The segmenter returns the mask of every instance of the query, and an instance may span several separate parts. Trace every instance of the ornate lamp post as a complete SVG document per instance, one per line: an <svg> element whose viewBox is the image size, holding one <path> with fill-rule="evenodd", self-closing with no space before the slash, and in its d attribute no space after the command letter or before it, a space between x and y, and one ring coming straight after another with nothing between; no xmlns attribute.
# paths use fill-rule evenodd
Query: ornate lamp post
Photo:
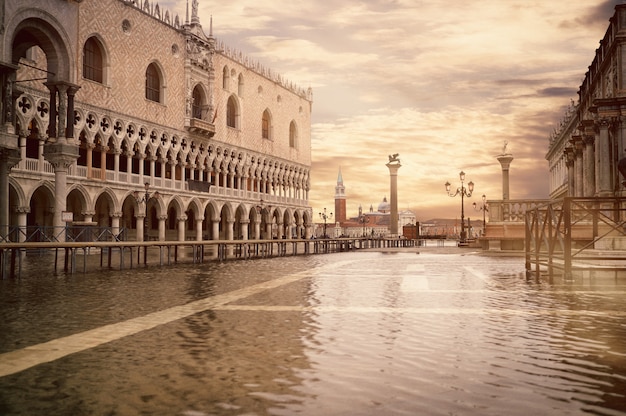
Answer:
<svg viewBox="0 0 626 416"><path fill-rule="evenodd" d="M474 201L473 206L476 211L483 211L483 224L482 235L485 236L486 228L486 224L485 213L489 211L488 206L486 203L486 195L482 194L482 205L478 206L477 205Z"/></svg>
<svg viewBox="0 0 626 416"><path fill-rule="evenodd" d="M151 198L155 198L155 199L159 197L159 193L155 191L152 197L149 192L149 187L150 185L147 181L144 186L145 188L145 194L140 197L140 193L137 191L134 192L134 196L136 200L138 205L142 203L145 203L144 230L143 228L143 241L148 241L148 203Z"/></svg>
<svg viewBox="0 0 626 416"><path fill-rule="evenodd" d="M362 225L363 228L362 237L365 237L365 224L369 222L369 217L368 217L364 215L360 215L359 220L359 221Z"/></svg>
<svg viewBox="0 0 626 416"><path fill-rule="evenodd" d="M450 197L454 197L460 194L461 198L461 231L460 240L459 244L465 244L466 240L466 234L464 220L464 197L471 197L474 188L474 184L471 180L467 185L467 189L464 185L465 178L465 174L462 170L459 174L461 186L456 189L456 192L452 193L451 190L451 185L448 181L445 184L446 191Z"/></svg>
<svg viewBox="0 0 626 416"><path fill-rule="evenodd" d="M328 219L332 219L333 214L331 213L327 214L327 211L325 207L322 214L322 212L319 213L320 218L323 219L324 223L324 233L323 238L327 238L327 232L326 234L327 226L327 221Z"/></svg>

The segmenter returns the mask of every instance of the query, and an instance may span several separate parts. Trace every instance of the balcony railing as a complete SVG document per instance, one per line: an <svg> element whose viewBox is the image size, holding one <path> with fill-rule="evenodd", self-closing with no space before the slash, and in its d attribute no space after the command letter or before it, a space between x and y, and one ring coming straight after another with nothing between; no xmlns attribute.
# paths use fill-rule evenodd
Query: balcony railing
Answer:
<svg viewBox="0 0 626 416"><path fill-rule="evenodd" d="M143 185L147 180L153 188L181 190L192 192L183 181L166 178L141 176L135 173L121 172L117 172L117 180L115 180L115 172L108 170L103 171L101 168L92 168L88 174L87 166L71 165L68 171L68 176L73 177L97 180L103 180L103 174L107 182L125 184ZM250 200L260 202L261 200L270 205L288 204L300 207L308 207L307 201L302 199L292 197L271 195L254 191L221 187L211 185L207 192L203 192L211 195ZM13 173L26 172L32 172L54 176L54 168L48 161L43 161L43 172L40 171L40 161L37 159L28 158L20 161L13 169Z"/></svg>
<svg viewBox="0 0 626 416"><path fill-rule="evenodd" d="M538 199L534 200L491 200L487 201L488 204L489 222L509 222L524 223L525 219L525 213L529 210L541 205L547 204L551 200L543 199Z"/></svg>

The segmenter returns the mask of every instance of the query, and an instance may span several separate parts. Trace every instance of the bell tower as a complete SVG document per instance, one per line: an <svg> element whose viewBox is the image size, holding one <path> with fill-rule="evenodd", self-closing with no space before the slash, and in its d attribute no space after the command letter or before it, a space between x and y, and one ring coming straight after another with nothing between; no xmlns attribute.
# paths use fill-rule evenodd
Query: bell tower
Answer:
<svg viewBox="0 0 626 416"><path fill-rule="evenodd" d="M335 221L341 223L346 222L346 201L345 188L343 184L343 181L341 172L341 168L339 168L338 176L337 180L337 184L335 188Z"/></svg>

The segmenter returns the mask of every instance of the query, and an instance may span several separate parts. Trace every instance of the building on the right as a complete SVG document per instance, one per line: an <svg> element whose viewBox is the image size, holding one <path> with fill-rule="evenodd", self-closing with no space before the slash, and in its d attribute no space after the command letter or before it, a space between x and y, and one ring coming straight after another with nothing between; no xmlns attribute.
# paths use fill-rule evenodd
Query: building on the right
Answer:
<svg viewBox="0 0 626 416"><path fill-rule="evenodd" d="M529 250L528 244L558 252L566 252L568 248L556 247L562 240L581 251L588 249L626 249L626 238L623 227L617 224L626 217L626 208L619 198L626 197L625 177L620 170L626 175L626 4L616 6L605 35L596 51L595 56L578 91L578 102L572 100L557 126L549 135L548 150L545 157L549 165L549 200L523 200L509 199L503 183L503 199L488 201L489 219L485 234L480 240L483 249L494 250ZM529 225L528 213L537 212L537 222ZM570 230L563 225L569 220ZM562 220L558 215L567 215ZM544 213L540 207L547 207Z"/></svg>
<svg viewBox="0 0 626 416"><path fill-rule="evenodd" d="M569 279L579 272L600 273L616 277L623 274L626 267L626 125L626 4L616 6L605 35L596 51L595 56L578 91L578 102L571 103L558 127L550 135L548 150L550 201L526 210L524 217L524 248L526 255L526 269L537 277L545 273L552 277L555 272Z"/></svg>
<svg viewBox="0 0 626 416"><path fill-rule="evenodd" d="M595 56L578 91L578 103L572 102L559 126L550 134L548 151L546 155L550 171L550 199L556 199L564 197L613 197L626 195L624 181L618 169L619 161L626 158L626 4L616 6L607 31L596 52Z"/></svg>

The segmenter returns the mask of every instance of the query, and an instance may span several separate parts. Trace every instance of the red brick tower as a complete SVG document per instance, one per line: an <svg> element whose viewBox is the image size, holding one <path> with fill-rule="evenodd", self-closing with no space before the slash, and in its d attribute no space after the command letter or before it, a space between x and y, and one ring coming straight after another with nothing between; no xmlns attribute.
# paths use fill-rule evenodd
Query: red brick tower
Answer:
<svg viewBox="0 0 626 416"><path fill-rule="evenodd" d="M337 183L335 190L335 221L341 223L345 222L347 218L346 207L346 201L345 188L343 184L343 181L341 172L341 168L339 168Z"/></svg>

